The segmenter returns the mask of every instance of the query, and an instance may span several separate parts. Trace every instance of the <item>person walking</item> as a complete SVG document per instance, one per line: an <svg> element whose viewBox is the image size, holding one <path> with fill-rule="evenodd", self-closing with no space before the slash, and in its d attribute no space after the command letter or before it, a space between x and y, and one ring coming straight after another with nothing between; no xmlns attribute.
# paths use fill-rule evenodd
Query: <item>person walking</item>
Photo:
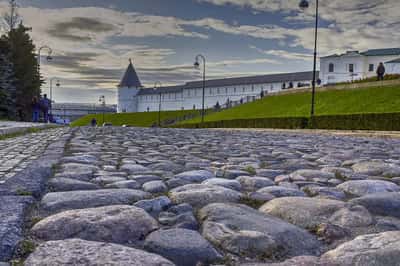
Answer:
<svg viewBox="0 0 400 266"><path fill-rule="evenodd" d="M381 62L378 67L377 70L377 79L378 81L383 80L384 80L385 71L386 71L384 66L382 62Z"/></svg>
<svg viewBox="0 0 400 266"><path fill-rule="evenodd" d="M40 104L38 99L35 95L35 97L33 97L31 105L32 107L32 121L36 123L37 122L39 122L40 108Z"/></svg>
<svg viewBox="0 0 400 266"><path fill-rule="evenodd" d="M49 111L51 107L51 101L47 98L47 94L44 94L42 98L41 99L40 103L43 114L45 124L49 122Z"/></svg>

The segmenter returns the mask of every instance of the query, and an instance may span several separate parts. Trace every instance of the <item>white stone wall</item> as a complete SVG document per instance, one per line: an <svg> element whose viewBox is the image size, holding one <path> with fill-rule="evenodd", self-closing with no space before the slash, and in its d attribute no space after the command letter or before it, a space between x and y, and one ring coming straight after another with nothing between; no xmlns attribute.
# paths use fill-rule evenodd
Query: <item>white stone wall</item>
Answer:
<svg viewBox="0 0 400 266"><path fill-rule="evenodd" d="M385 56L381 57L375 56L371 56L373 57L367 57L366 68L366 72L365 76L367 77L376 76L376 71L379 64L381 62L385 63L386 62L399 58L400 56ZM374 64L374 71L369 72L368 69L369 64ZM386 72L387 74L391 74L387 72L391 69L389 69L388 65L385 64ZM400 71L399 71L395 74L400 74Z"/></svg>
<svg viewBox="0 0 400 266"><path fill-rule="evenodd" d="M136 96L140 89L136 88L128 88L124 87L122 88L118 88L118 105L117 112L120 113L129 112L127 113L138 112L138 102Z"/></svg>
<svg viewBox="0 0 400 266"><path fill-rule="evenodd" d="M360 79L364 78L365 68L365 58L362 56L343 56L340 57L321 58L321 66L320 64L321 72L321 80L323 85L344 82ZM329 72L329 66L332 62L334 65L334 72ZM350 63L354 65L354 71L352 74L349 70Z"/></svg>
<svg viewBox="0 0 400 266"><path fill-rule="evenodd" d="M282 83L255 84L253 85L241 85L217 87L207 87L205 90L205 108L212 108L218 101L220 105L224 105L228 99L231 101L239 101L243 98L245 103L249 97L259 96L262 90L266 94L274 92L278 92L282 90ZM190 110L194 109L199 110L202 108L202 88L192 88L190 89L184 88L181 93L174 92L172 93L163 93L161 99L161 110ZM159 94L154 94L150 95L137 95L138 107L138 112L154 111L158 111L160 98ZM311 84L311 80L306 80L302 81L296 81L292 83L296 89L298 83ZM288 88L290 80L289 82L285 82L287 88Z"/></svg>
<svg viewBox="0 0 400 266"><path fill-rule="evenodd" d="M400 56L380 56L346 55L342 55L344 56L337 57L321 58L321 79L323 85L344 82L348 82L353 80L364 79L369 77L376 76L376 70L380 62L384 63L395 59ZM349 64L354 64L354 77L349 71ZM330 62L334 64L334 72L329 72L329 66ZM373 71L369 71L369 65L371 64L375 65ZM388 74L388 68L387 71Z"/></svg>
<svg viewBox="0 0 400 266"><path fill-rule="evenodd" d="M400 74L400 63L391 63L386 65L386 70L387 74Z"/></svg>

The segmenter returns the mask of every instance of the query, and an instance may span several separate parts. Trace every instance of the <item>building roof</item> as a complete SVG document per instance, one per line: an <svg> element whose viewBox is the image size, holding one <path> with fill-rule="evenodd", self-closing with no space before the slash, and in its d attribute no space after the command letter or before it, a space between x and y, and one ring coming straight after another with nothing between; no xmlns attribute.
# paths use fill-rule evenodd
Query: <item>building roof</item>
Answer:
<svg viewBox="0 0 400 266"><path fill-rule="evenodd" d="M400 63L400 58L398 58L387 62L385 62L386 64L395 63Z"/></svg>
<svg viewBox="0 0 400 266"><path fill-rule="evenodd" d="M229 86L238 85L259 84L268 83L287 82L292 81L294 82L299 81L312 80L313 76L313 71L307 72L301 72L291 73L275 74L255 76L244 77L232 78L220 79L210 80L206 80L206 87L212 87ZM193 82L188 82L185 87L188 88L199 88L203 86L203 81L195 81ZM317 79L319 75L319 72L317 72Z"/></svg>
<svg viewBox="0 0 400 266"><path fill-rule="evenodd" d="M142 86L139 79L134 67L133 66L131 58L129 61L129 64L125 73L119 85L117 86L121 87L136 88L142 87Z"/></svg>
<svg viewBox="0 0 400 266"><path fill-rule="evenodd" d="M388 48L386 49L374 49L366 51L360 54L362 54L366 56L387 56L396 55L400 55L400 48Z"/></svg>
<svg viewBox="0 0 400 266"><path fill-rule="evenodd" d="M301 72L291 73L275 74L255 76L232 78L210 80L206 80L206 87L217 87L241 85L272 83L285 82L294 82L312 80L313 76L313 71L307 72ZM151 88L146 88L140 89L138 95L150 95L162 93L176 93L182 92L183 89L187 89L202 88L203 84L203 81L195 81L193 82L189 82L183 85L171 86L163 87L155 89ZM317 71L317 79L319 76L319 71Z"/></svg>
<svg viewBox="0 0 400 266"><path fill-rule="evenodd" d="M385 56L400 55L400 48L386 48L384 49L373 49L362 52L361 53L357 51L347 51L346 53L342 54L335 54L323 57L320 58L329 58L345 56L362 56L360 55L367 56Z"/></svg>
<svg viewBox="0 0 400 266"><path fill-rule="evenodd" d="M146 88L140 89L138 95L150 95L162 93L168 93L181 92L183 88L186 85L180 85L176 86L173 86L159 87L155 89L153 88Z"/></svg>

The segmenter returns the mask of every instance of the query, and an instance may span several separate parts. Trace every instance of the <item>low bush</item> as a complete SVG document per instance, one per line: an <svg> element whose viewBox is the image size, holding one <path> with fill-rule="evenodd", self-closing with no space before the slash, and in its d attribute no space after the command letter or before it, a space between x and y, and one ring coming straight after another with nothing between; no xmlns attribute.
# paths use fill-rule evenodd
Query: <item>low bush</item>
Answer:
<svg viewBox="0 0 400 266"><path fill-rule="evenodd" d="M177 125L173 127L186 128L265 128L288 129L304 129L308 128L317 129L346 130L365 130L388 131L400 131L400 113L369 113L365 114L335 115L315 116L312 120L304 117L284 118L268 118L246 119L225 120L217 121L209 121L202 124L200 123L192 123Z"/></svg>

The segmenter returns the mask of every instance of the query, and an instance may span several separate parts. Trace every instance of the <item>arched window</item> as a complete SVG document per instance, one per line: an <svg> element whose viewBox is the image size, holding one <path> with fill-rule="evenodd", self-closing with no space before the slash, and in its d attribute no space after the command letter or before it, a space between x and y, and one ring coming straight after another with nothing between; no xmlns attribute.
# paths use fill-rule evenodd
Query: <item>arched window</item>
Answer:
<svg viewBox="0 0 400 266"><path fill-rule="evenodd" d="M334 65L335 64L331 63L329 65L329 72L332 72L330 73L334 72Z"/></svg>

